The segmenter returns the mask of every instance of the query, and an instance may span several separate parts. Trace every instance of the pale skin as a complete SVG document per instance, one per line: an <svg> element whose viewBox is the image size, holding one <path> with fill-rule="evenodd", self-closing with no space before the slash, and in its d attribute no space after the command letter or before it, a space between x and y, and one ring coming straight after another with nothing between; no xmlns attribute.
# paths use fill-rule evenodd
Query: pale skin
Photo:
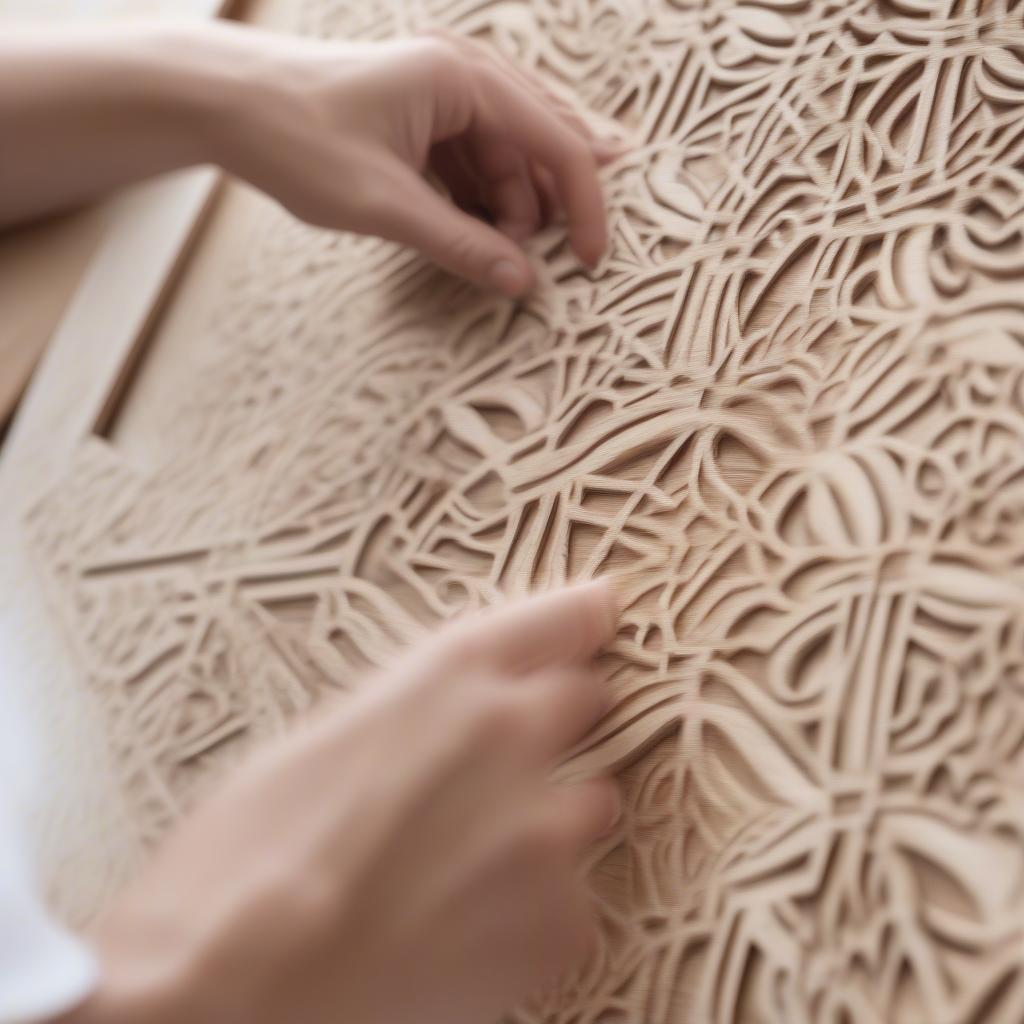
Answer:
<svg viewBox="0 0 1024 1024"><path fill-rule="evenodd" d="M609 584L596 580L456 620L338 702L255 754L170 835L152 863L112 905L91 937L102 967L97 992L60 1019L61 1024L244 1024L484 1024L578 966L595 940L595 911L579 867L589 846L615 826L620 799L610 778L559 784L553 772L606 711L610 693L594 658L615 635L617 607ZM598 169L620 146L595 139L578 118L521 71L473 43L440 36L368 45L306 41L224 25L52 34L6 29L0 35L0 137L18 140L0 155L0 226L68 208L138 178L198 163L215 163L268 193L298 216L321 226L382 236L409 245L452 273L515 298L529 291L535 280L523 243L550 220L564 216L571 245L584 264L598 261L607 240Z"/></svg>
<svg viewBox="0 0 1024 1024"><path fill-rule="evenodd" d="M620 142L595 138L576 115L536 81L495 53L471 41L438 35L371 44L314 41L225 24L51 33L5 27L0 32L0 131L18 144L5 147L0 164L0 227L65 209L127 182L197 163L215 163L272 196L297 216L325 227L386 237L418 249L445 270L515 298L530 290L535 277L521 244L554 217L564 215L571 244L580 261L593 266L606 246L606 223L597 167L623 150ZM450 195L432 189L423 172L436 176Z"/></svg>
<svg viewBox="0 0 1024 1024"><path fill-rule="evenodd" d="M363 687L361 694L261 752L173 834L156 860L102 920L96 938L104 969L101 987L92 999L62 1020L67 1024L237 1024L357 1024L482 1024L577 966L594 941L597 920L578 864L588 845L613 828L620 809L617 790L609 778L559 786L551 771L607 710L608 690L591 659L615 632L615 604L606 583L597 582L518 602L455 624Z"/></svg>

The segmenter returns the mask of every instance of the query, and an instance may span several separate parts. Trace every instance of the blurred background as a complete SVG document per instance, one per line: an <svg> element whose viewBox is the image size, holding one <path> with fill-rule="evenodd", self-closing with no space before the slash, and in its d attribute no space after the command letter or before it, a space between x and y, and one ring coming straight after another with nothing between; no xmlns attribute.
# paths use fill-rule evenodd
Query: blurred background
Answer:
<svg viewBox="0 0 1024 1024"><path fill-rule="evenodd" d="M0 0L0 17L46 22L51 21L86 20L137 16L141 14L152 16L167 14L181 16L192 4L172 0Z"/></svg>

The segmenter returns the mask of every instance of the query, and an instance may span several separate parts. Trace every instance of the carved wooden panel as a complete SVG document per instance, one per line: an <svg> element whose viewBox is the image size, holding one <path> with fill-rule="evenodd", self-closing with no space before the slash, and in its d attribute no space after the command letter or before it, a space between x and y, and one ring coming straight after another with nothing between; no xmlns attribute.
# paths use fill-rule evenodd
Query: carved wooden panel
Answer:
<svg viewBox="0 0 1024 1024"><path fill-rule="evenodd" d="M323 34L381 36L437 22L490 40L635 136L639 145L607 171L612 244L594 274L577 266L557 229L540 239L541 287L521 307L473 293L392 244L313 231L272 210L253 222L246 256L223 283L205 371L166 409L170 455L141 468L103 440L85 445L67 479L32 515L36 548L88 686L105 705L126 791L143 834L155 840L243 745L271 733L322 696L357 686L363 669L438 621L501 595L608 572L617 576L627 606L610 664L619 700L574 767L617 766L627 793L625 818L590 866L602 909L602 947L587 972L517 1019L578 1024L1024 1021L1024 5L1010 0L762 0L754 5L673 0L427 0L420 4L306 2L302 27Z"/></svg>

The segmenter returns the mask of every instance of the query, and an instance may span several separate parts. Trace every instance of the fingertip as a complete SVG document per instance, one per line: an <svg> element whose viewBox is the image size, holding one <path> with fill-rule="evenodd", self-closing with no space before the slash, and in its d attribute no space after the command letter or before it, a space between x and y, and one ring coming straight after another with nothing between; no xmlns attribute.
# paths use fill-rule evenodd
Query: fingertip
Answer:
<svg viewBox="0 0 1024 1024"><path fill-rule="evenodd" d="M594 140L590 145L595 158L599 165L604 166L613 162L630 151L631 147L626 140L614 137L605 137Z"/></svg>
<svg viewBox="0 0 1024 1024"><path fill-rule="evenodd" d="M532 269L526 259L514 260L504 255L496 261L491 268L488 279L494 288L508 298L520 298L532 289L535 279Z"/></svg>
<svg viewBox="0 0 1024 1024"><path fill-rule="evenodd" d="M595 269L602 257L606 248L607 241L605 227L603 222L587 224L574 230L572 242L573 248L580 260L591 270Z"/></svg>
<svg viewBox="0 0 1024 1024"><path fill-rule="evenodd" d="M602 645L611 641L616 635L620 610L618 596L608 577L601 577L582 585L590 606L591 616L597 625Z"/></svg>

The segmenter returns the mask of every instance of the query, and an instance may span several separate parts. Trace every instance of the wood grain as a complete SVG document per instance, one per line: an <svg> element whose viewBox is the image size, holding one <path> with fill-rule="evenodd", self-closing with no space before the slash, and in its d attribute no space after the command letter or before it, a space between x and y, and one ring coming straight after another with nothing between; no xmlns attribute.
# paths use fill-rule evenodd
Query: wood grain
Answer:
<svg viewBox="0 0 1024 1024"><path fill-rule="evenodd" d="M1024 323L1024 85L1022 4L799 0L714 5L598 0L431 0L409 5L306 0L297 15L305 32L373 38L438 23L493 42L601 118L620 121L638 145L606 171L613 242L593 274L581 271L555 228L535 244L542 285L520 306L478 295L387 243L312 231L271 207L237 212L248 240L214 284L201 368L158 403L168 442L144 461L129 458L131 425L84 443L29 521L36 558L88 690L104 708L121 791L143 842L151 845L243 751L321 699L344 699L372 667L440 621L505 595L601 574L616 576L626 608L608 666L619 701L564 771L618 770L627 795L621 827L594 852L589 873L601 906L602 942L587 970L513 1015L528 1022L1019 1022L1024 1014Z"/></svg>

